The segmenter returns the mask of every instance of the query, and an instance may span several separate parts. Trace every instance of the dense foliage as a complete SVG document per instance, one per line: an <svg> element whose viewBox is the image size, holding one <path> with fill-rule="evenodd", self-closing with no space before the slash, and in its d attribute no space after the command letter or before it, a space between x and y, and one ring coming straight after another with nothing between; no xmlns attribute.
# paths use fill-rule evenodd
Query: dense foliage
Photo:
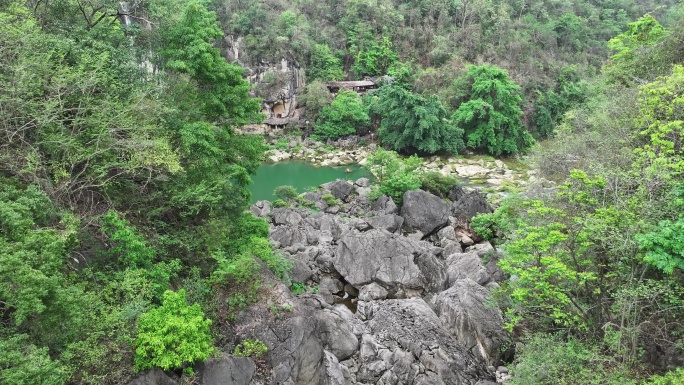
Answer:
<svg viewBox="0 0 684 385"><path fill-rule="evenodd" d="M591 95L574 101L559 122L562 136L542 144L534 154L541 175L559 182L560 186L554 194L514 196L504 202L495 213L478 216L472 224L482 236L494 240L504 253L499 265L512 276L496 294L506 313L509 328L518 336L535 333L536 337L526 342L514 365L515 383L547 383L538 372L554 373L553 378L575 383L639 383L639 371L673 369L663 362L681 353L680 337L684 331L680 321L683 317L684 291L681 229L682 223L682 82L681 29L667 31L652 16L648 15L629 25L629 29L610 41L610 47L616 52L605 65L603 74L590 85ZM681 378L681 369L654 378L649 383L677 383ZM585 370L600 363L607 364L612 368Z"/></svg>
<svg viewBox="0 0 684 385"><path fill-rule="evenodd" d="M341 90L337 95L330 105L323 107L318 116L318 120L314 131L316 136L321 139L334 139L356 133L362 133L370 121L367 108L363 103L359 95L355 92L345 90Z"/></svg>
<svg viewBox="0 0 684 385"><path fill-rule="evenodd" d="M381 143L396 151L412 153L417 151L422 153L431 154L438 152L457 154L464 148L463 139L463 130L456 127L447 119L447 113L436 94L426 98L398 86L390 85L382 88L378 93L378 100L373 103L373 111L382 117L381 124L378 134Z"/></svg>
<svg viewBox="0 0 684 385"><path fill-rule="evenodd" d="M262 137L236 135L235 127L261 120L259 96L280 88L285 75L270 72L254 90L244 78L250 72L224 58L231 55L251 69L285 60L306 72L305 118L321 140L377 130L382 144L402 153L460 153L466 148L499 156L532 153L541 177L558 182L555 189L510 196L495 213L477 217L472 226L504 253L499 266L512 277L495 294L519 350L512 367L518 383L629 383L659 371L648 384L681 384L682 372L658 357L680 355L684 313L684 180L684 123L684 33L681 1L468 0L430 3L419 0L382 0L270 2L255 0L148 0L143 2L10 0L0 2L0 382L10 384L127 384L136 368L182 369L210 356L224 324L266 291L259 274L267 268L288 285L291 262L270 248L267 223L246 211L250 178L262 160ZM421 159L379 149L366 163L378 179L373 195L387 194L399 205L405 191L422 187L444 197L456 182L435 174L417 175ZM361 79L369 75L385 87L364 97L343 90L333 99L323 81ZM261 340L244 340L233 353L260 358L267 350ZM282 188L280 206L298 199L290 188Z"/></svg>
<svg viewBox="0 0 684 385"><path fill-rule="evenodd" d="M523 125L521 120L522 112L521 108L522 100L518 86L511 81L505 71L493 66L469 66L466 78L462 80L465 84L463 101L452 116L453 123L465 130L466 144L469 148L477 150L485 150L489 153L497 156L503 154L509 155L527 151L534 141Z"/></svg>

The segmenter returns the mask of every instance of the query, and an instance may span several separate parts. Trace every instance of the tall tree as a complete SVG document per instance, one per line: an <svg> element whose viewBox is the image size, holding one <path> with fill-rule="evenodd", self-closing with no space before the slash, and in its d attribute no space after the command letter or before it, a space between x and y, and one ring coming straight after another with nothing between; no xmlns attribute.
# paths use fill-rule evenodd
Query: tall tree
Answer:
<svg viewBox="0 0 684 385"><path fill-rule="evenodd" d="M382 88L378 93L377 100L372 107L374 111L382 117L381 123L378 135L382 143L394 150L409 153L417 151L430 154L441 152L456 154L464 148L463 139L463 130L458 128L447 119L447 113L436 95L432 95L426 98L398 86L390 85Z"/></svg>
<svg viewBox="0 0 684 385"><path fill-rule="evenodd" d="M524 152L532 146L534 140L524 127L521 120L522 112L522 100L520 89L508 76L506 71L492 65L471 66L467 69L465 96L466 101L459 106L452 116L454 124L465 130L466 140L466 146L475 150L484 151L495 156L502 155L511 155Z"/></svg>

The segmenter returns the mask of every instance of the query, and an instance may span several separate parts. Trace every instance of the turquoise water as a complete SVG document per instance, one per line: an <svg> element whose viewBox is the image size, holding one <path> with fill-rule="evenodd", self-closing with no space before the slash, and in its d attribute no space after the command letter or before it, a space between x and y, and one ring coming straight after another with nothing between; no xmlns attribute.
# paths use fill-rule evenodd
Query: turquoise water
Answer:
<svg viewBox="0 0 684 385"><path fill-rule="evenodd" d="M354 181L363 177L370 177L370 174L364 169L358 165L354 165L335 167L317 167L305 162L281 162L273 164L262 164L257 170L256 175L252 176L253 183L249 188L252 194L251 203L261 200L268 200L272 201L278 199L273 195L273 191L276 187L284 185L290 185L296 188L299 193L309 191L311 187L315 187L321 184L340 179Z"/></svg>

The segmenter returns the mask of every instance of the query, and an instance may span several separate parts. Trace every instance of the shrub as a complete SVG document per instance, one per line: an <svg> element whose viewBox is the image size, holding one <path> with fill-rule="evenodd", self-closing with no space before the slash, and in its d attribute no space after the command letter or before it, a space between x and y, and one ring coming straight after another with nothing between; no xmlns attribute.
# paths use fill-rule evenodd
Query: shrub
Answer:
<svg viewBox="0 0 684 385"><path fill-rule="evenodd" d="M439 172L427 172L420 175L421 189L429 192L442 198L446 198L449 192L453 187L461 184L460 180L454 176L444 175Z"/></svg>
<svg viewBox="0 0 684 385"><path fill-rule="evenodd" d="M366 166L369 171L375 176L378 186L374 188L370 198L376 199L383 194L391 197L397 205L401 205L403 199L403 195L406 191L413 190L420 188L421 184L418 174L414 171L420 166L422 160L415 155L402 160L396 152L379 149L372 155L368 159Z"/></svg>
<svg viewBox="0 0 684 385"><path fill-rule="evenodd" d="M507 72L495 66L484 65L480 66L469 66L466 78L471 87L465 91L468 96L466 102L460 104L452 116L452 120L455 125L465 130L466 140L466 146L475 150L484 151L494 156L509 155L526 152L533 144L534 140L524 127L520 118L523 114L521 107L523 102L519 86L510 79Z"/></svg>
<svg viewBox="0 0 684 385"><path fill-rule="evenodd" d="M317 138L325 140L330 139L336 139L340 137L353 134L359 130L363 130L370 122L370 118L368 114L367 108L362 102L361 98L356 92L341 90L333 102L328 106L323 107L321 111L314 131Z"/></svg>
<svg viewBox="0 0 684 385"><path fill-rule="evenodd" d="M141 315L138 324L138 336L135 342L135 369L139 371L150 368L160 367L165 370L180 368L198 361L206 360L213 353L213 345L209 328L211 321L206 319L198 304L190 305L186 302L186 292L182 289L176 292L168 291L164 292L162 305Z"/></svg>
<svg viewBox="0 0 684 385"><path fill-rule="evenodd" d="M275 195L280 199L284 200L293 199L293 200L297 198L298 194L295 187L288 185L278 186L274 191L274 195Z"/></svg>
<svg viewBox="0 0 684 385"><path fill-rule="evenodd" d="M338 205L341 203L331 194L325 194L320 198L329 206L333 206Z"/></svg>
<svg viewBox="0 0 684 385"><path fill-rule="evenodd" d="M273 201L273 207L276 208L287 208L291 207L291 204L281 199L276 199L278 200Z"/></svg>
<svg viewBox="0 0 684 385"><path fill-rule="evenodd" d="M533 384L537 385L580 384L627 385L636 383L627 377L627 372L613 368L607 370L603 363L610 363L607 358L600 355L596 349L581 343L575 339L563 340L559 336L539 334L528 339L517 353L512 370L513 379L508 384L513 385L524 385Z"/></svg>
<svg viewBox="0 0 684 385"><path fill-rule="evenodd" d="M252 340L250 339L246 339L236 346L233 352L233 356L248 357L252 356L258 358L262 357L268 351L268 347L261 341L257 339Z"/></svg>
<svg viewBox="0 0 684 385"><path fill-rule="evenodd" d="M652 377L645 382L646 385L684 385L684 369L678 368L675 370L667 373L663 375L656 375Z"/></svg>

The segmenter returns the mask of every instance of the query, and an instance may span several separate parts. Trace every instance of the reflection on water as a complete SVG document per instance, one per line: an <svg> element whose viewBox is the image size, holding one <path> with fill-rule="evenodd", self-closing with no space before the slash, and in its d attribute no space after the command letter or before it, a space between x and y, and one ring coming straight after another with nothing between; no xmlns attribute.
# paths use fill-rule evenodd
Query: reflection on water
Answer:
<svg viewBox="0 0 684 385"><path fill-rule="evenodd" d="M262 164L257 170L256 175L252 176L253 183L249 188L252 194L251 202L253 203L259 200L274 200L277 198L273 195L273 191L276 187L284 185L290 185L296 188L299 193L303 193L318 185L339 179L354 181L363 177L370 177L370 174L364 169L357 165L351 165L336 167L316 167L311 164L302 162L281 162L273 164Z"/></svg>

